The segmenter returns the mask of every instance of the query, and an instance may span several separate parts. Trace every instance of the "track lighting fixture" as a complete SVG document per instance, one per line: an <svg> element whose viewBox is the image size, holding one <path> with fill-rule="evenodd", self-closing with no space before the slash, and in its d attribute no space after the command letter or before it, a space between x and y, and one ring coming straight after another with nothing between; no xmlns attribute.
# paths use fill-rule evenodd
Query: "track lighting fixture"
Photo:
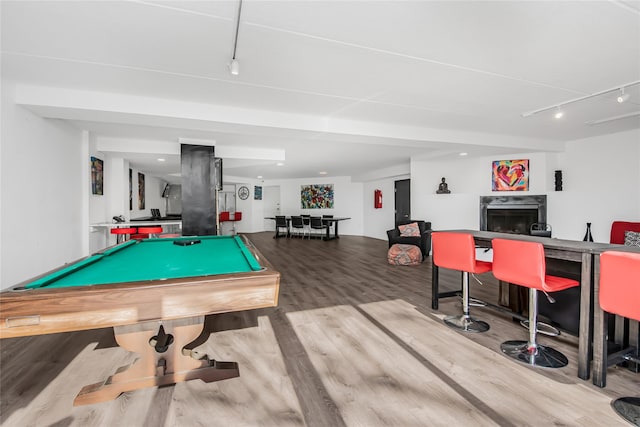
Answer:
<svg viewBox="0 0 640 427"><path fill-rule="evenodd" d="M555 119L559 119L563 117L564 116L564 112L561 110L559 104L556 109L556 111L554 115Z"/></svg>
<svg viewBox="0 0 640 427"><path fill-rule="evenodd" d="M236 58L237 46L239 30L239 24L241 15L242 1L243 0L239 0L238 5L238 10L236 22L236 29L235 34L233 51L232 60L229 65L229 70L231 74L235 76L239 75L239 63Z"/></svg>
<svg viewBox="0 0 640 427"><path fill-rule="evenodd" d="M229 69L231 74L236 76L239 75L239 62L234 58L229 65Z"/></svg>
<svg viewBox="0 0 640 427"><path fill-rule="evenodd" d="M619 96L617 98L617 102L619 103L623 103L630 99L630 95L629 93L625 93L624 88L623 86L620 90L621 92Z"/></svg>
<svg viewBox="0 0 640 427"><path fill-rule="evenodd" d="M560 110L560 107L566 108L567 105L571 104L616 91L620 91L620 95L616 97L618 103L624 103L630 99L630 94L625 92L626 88L640 84L640 80L632 82L584 96L568 100L563 102L535 110L527 112L521 114L522 117L529 117L539 113L556 109L554 116L557 120L563 116L563 111Z"/></svg>

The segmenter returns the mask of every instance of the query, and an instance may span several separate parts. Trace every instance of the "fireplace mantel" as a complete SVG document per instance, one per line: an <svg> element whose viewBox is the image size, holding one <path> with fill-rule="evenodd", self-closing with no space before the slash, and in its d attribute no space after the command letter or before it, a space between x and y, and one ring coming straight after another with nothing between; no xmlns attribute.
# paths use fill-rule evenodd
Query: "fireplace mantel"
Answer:
<svg viewBox="0 0 640 427"><path fill-rule="evenodd" d="M537 223L547 224L547 199L546 195L503 195L499 196L480 196L480 230L488 231L488 211L496 209L503 210L537 210Z"/></svg>

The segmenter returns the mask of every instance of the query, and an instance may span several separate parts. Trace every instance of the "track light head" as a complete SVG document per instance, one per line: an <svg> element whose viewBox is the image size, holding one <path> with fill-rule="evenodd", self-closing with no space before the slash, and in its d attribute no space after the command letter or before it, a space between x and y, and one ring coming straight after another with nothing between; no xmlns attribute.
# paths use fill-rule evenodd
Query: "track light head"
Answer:
<svg viewBox="0 0 640 427"><path fill-rule="evenodd" d="M564 116L564 112L560 109L560 106L558 106L554 115L555 119L560 119Z"/></svg>
<svg viewBox="0 0 640 427"><path fill-rule="evenodd" d="M239 62L234 58L229 65L229 69L231 74L235 76L239 75Z"/></svg>
<svg viewBox="0 0 640 427"><path fill-rule="evenodd" d="M617 98L617 102L619 103L623 103L630 99L630 95L629 93L625 93L624 88L620 88L621 92L619 96Z"/></svg>

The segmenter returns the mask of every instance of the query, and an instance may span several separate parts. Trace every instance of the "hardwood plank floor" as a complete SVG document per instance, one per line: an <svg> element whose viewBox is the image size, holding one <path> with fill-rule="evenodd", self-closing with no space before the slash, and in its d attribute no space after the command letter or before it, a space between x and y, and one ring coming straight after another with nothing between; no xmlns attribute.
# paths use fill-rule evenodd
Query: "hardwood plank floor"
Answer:
<svg viewBox="0 0 640 427"><path fill-rule="evenodd" d="M580 426L627 425L609 406L612 397L640 395L640 376L620 367L608 369L608 387L603 390L577 378L577 338L566 335L554 338L541 337L542 344L550 344L567 355L570 365L557 370L531 369L503 356L498 347L505 339L526 339L528 333L508 316L489 309L472 307L474 315L488 322L492 328L485 334L462 334L442 325L442 316L461 312L457 298L442 299L439 312L431 311L431 259L416 267L390 266L386 261L387 241L347 235L332 241L289 239L272 239L272 232L247 235L282 275L279 307L207 317L206 328L212 333L196 350L217 359L239 362L241 377L210 384L196 381L126 393L114 401L74 408L71 402L82 386L101 380L137 357L115 346L112 330L108 329L0 340L0 420L3 426L356 426L446 426L465 425L536 426L559 425ZM485 285L471 284L471 295L493 302L497 301L497 284L490 273L480 276ZM440 271L444 288L459 288L459 273Z"/></svg>

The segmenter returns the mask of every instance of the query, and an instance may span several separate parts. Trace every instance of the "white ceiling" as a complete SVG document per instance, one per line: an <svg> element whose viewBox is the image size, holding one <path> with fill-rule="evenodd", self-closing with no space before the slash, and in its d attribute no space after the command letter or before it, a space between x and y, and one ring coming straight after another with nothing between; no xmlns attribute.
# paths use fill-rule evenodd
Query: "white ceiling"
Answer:
<svg viewBox="0 0 640 427"><path fill-rule="evenodd" d="M2 77L26 86L56 88L56 95L25 98L24 105L42 116L67 120L99 139L174 143L180 138L215 140L217 145L286 150L285 166L276 166L272 160L225 159L225 173L237 177L273 179L312 177L322 170L333 176L351 175L364 180L375 170L407 164L411 156L434 159L455 156L462 151L478 155L562 149L564 141L640 128L640 114L592 126L584 122L640 112L640 83L627 88L632 98L624 104L615 103L616 91L564 106L567 115L561 120L554 120L550 111L523 118L522 113L640 81L640 1L388 1L243 1L236 56L240 63L240 75L232 76L226 67L232 57L238 1L1 1ZM118 153L140 169L175 182L180 179L166 174L179 172L179 159L173 154L161 166L156 159L163 153ZM90 106L59 90L87 92L94 101ZM98 102L105 93L119 98L120 102Z"/></svg>

